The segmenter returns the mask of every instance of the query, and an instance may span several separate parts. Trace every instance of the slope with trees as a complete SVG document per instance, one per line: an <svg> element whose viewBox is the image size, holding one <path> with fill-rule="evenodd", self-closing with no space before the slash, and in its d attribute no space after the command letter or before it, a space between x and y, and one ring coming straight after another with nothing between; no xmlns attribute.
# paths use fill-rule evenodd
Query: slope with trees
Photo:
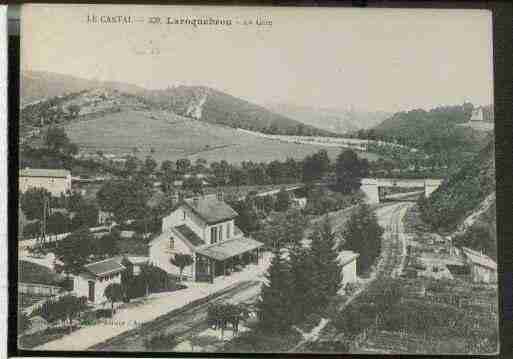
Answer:
<svg viewBox="0 0 513 359"><path fill-rule="evenodd" d="M487 146L476 155L464 163L460 170L456 172L443 182L441 186L426 199L422 197L419 201L419 207L422 219L426 223L435 231L445 231L453 229L490 194L495 191L495 164L494 143L490 142Z"/></svg>
<svg viewBox="0 0 513 359"><path fill-rule="evenodd" d="M263 107L211 88L199 86L179 86L162 90L146 91L144 94L145 98L165 108L183 116L188 116L215 124L273 134L306 135L333 135L331 132L307 125L282 115L274 113ZM190 111L194 108L200 111Z"/></svg>

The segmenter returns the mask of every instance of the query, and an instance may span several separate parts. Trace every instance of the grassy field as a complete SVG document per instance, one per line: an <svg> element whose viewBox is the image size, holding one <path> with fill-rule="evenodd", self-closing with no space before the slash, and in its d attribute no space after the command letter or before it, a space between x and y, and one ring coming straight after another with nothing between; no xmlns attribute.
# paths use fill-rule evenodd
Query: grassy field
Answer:
<svg viewBox="0 0 513 359"><path fill-rule="evenodd" d="M86 121L71 123L65 128L72 141L78 144L81 149L91 151L101 150L105 153L111 153L119 155L132 153L134 147L138 148L137 156L143 158L149 154L158 161L188 158L193 161L198 158L203 158L209 161L227 160L227 162L284 160L289 157L300 159L325 147L332 160L341 152L338 148L280 142L257 137L232 128L209 124L205 122L188 119L167 112L145 111L136 111L132 110L107 115L103 117ZM366 153L359 154L371 160L378 159L377 155ZM150 152L153 147L154 153Z"/></svg>

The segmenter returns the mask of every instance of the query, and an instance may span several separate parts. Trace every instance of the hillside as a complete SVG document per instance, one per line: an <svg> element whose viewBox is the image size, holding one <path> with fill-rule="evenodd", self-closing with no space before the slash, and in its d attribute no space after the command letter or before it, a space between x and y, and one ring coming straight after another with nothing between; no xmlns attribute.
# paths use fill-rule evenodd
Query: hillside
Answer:
<svg viewBox="0 0 513 359"><path fill-rule="evenodd" d="M114 89L122 92L135 94L144 90L143 88L129 84L114 82L104 82L96 80L90 80L67 75L47 72L33 71L24 71L21 75L21 83L20 87L21 103L22 106L33 102L73 93L95 88L103 88Z"/></svg>
<svg viewBox="0 0 513 359"><path fill-rule="evenodd" d="M477 153L490 139L490 134L480 131L476 131L471 128L459 126L465 123L470 119L472 108L465 106L448 106L444 107L440 107L427 111L421 109L404 112L399 112L384 121L372 130L378 136L388 139L393 139L415 148L420 148L429 153L441 153L445 152L449 154L468 153L466 152Z"/></svg>
<svg viewBox="0 0 513 359"><path fill-rule="evenodd" d="M53 110L67 109L70 100L80 101L83 96L90 97L92 91L105 93L108 98L98 99L94 103L113 109L118 105L123 105L123 101L128 98L131 103L135 98L139 105L143 105L152 109L161 109L173 112L182 116L215 124L274 134L307 135L335 135L331 132L317 128L275 113L263 107L214 89L201 86L181 86L158 90L148 90L134 85L115 82L105 82L52 73L27 71L22 73L21 92L22 109L29 113L30 104L34 113L43 112L43 116L47 118L54 117ZM44 112L49 108L53 111L49 113ZM65 117L59 112L58 117ZM112 102L105 104L106 99Z"/></svg>
<svg viewBox="0 0 513 359"><path fill-rule="evenodd" d="M142 95L151 102L158 104L161 108L175 112L179 115L204 121L214 124L219 124L235 128L239 128L266 133L277 134L304 135L332 135L332 133L273 112L263 107L225 93L211 88L199 86L177 86L165 90L145 91Z"/></svg>
<svg viewBox="0 0 513 359"><path fill-rule="evenodd" d="M372 112L360 110L350 110L334 108L321 108L305 106L301 106L279 103L281 104L266 104L266 108L274 112L288 117L308 125L323 129L335 133L342 134L357 131L361 129L368 129L378 125L392 114L380 111Z"/></svg>
<svg viewBox="0 0 513 359"><path fill-rule="evenodd" d="M460 170L451 175L427 200L421 202L420 207L422 218L428 224L435 230L448 231L456 229L459 224L470 214L477 209L487 196L491 195L495 190L495 170L494 143L490 142L487 146L471 159L465 162Z"/></svg>
<svg viewBox="0 0 513 359"><path fill-rule="evenodd" d="M283 160L289 157L297 159L301 159L321 149L326 149L329 156L334 160L341 150L335 147L325 147L317 145L306 145L284 142L262 138L230 127L195 120L166 111L126 109L118 112L105 114L100 117L84 121L74 121L65 125L66 131L72 142L76 143L83 152L95 153L100 150L106 155L111 154L118 156L134 154L142 159L149 155L159 162L165 160L176 160L182 158L189 158L192 162L201 157L209 162L224 160L233 163L244 161L262 161ZM359 153L359 156L375 160L376 156L370 153Z"/></svg>

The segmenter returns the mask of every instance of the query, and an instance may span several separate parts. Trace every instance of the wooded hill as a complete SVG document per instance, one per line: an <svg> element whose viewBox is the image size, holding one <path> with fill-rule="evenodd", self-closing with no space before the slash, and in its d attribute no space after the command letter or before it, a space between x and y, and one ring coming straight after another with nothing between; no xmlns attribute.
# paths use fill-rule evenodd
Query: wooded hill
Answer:
<svg viewBox="0 0 513 359"><path fill-rule="evenodd" d="M308 125L271 111L263 107L220 91L205 86L179 86L162 90L146 91L140 95L158 105L163 109L169 110L179 115L198 119L215 124L272 134L295 135L333 135L332 132Z"/></svg>
<svg viewBox="0 0 513 359"><path fill-rule="evenodd" d="M467 103L463 105L438 107L427 111L420 109L404 112L398 112L371 130L373 135L388 140L395 140L410 147L421 149L428 153L441 157L439 161L449 165L462 158L470 158L484 147L490 140L492 136L488 133L474 130L471 128L458 126L469 121L473 108L472 104Z"/></svg>
<svg viewBox="0 0 513 359"><path fill-rule="evenodd" d="M103 98L95 99L94 106L106 111L119 108L129 104L133 107L137 105L152 110L164 109L173 112L178 115L214 124L273 134L304 135L317 135L334 136L332 132L314 127L273 112L263 107L242 99L208 87L200 86L178 86L160 90L149 90L134 85L115 82L106 82L84 79L72 76L52 73L27 71L22 74L21 89L22 119L33 118L29 114L41 112L46 119L60 119L67 115L69 102L91 102L91 96L101 91ZM83 115L79 107L76 115ZM24 123L31 122L37 123L37 121L24 121Z"/></svg>
<svg viewBox="0 0 513 359"><path fill-rule="evenodd" d="M464 162L460 170L451 175L429 198L420 202L419 205L423 221L430 225L435 230L454 230L459 223L471 212L476 209L485 198L495 190L495 170L494 143L492 140L487 146L471 159Z"/></svg>

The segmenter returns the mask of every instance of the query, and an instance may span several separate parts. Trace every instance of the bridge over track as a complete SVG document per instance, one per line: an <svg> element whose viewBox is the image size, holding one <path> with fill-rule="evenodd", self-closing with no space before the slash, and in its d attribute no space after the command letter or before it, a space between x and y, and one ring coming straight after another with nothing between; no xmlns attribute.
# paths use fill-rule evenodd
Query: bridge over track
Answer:
<svg viewBox="0 0 513 359"><path fill-rule="evenodd" d="M368 203L380 203L379 188L388 187L415 188L424 188L424 195L428 197L440 186L443 181L442 179L414 179L392 178L363 178L361 181L361 189L366 195Z"/></svg>

